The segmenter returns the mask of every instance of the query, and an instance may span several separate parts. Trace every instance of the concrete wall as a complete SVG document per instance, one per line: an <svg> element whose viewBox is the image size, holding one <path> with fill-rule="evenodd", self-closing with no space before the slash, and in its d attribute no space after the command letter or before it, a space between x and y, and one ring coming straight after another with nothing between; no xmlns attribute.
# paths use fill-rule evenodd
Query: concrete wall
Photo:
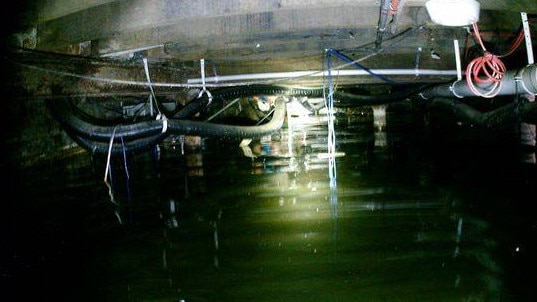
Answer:
<svg viewBox="0 0 537 302"><path fill-rule="evenodd" d="M2 99L0 112L2 112L2 165L17 168L23 168L56 160L81 151L77 146L73 144L50 114L45 105L45 95L50 95L53 81L50 77L37 72L25 71L15 67L11 67L11 76L4 86L5 92Z"/></svg>

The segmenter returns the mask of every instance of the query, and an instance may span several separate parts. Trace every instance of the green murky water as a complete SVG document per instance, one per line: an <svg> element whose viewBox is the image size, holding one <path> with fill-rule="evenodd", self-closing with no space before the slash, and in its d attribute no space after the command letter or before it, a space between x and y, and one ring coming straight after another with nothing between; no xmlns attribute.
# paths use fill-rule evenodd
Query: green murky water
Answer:
<svg viewBox="0 0 537 302"><path fill-rule="evenodd" d="M323 119L309 119L303 126L292 125L272 136L240 146L240 142L190 138L161 146L159 157L148 154L113 161L112 199L104 180L104 160L83 155L54 165L9 174L9 184L14 194L4 198L1 281L9 291L2 293L4 301L174 301L528 301L535 297L537 216L530 205L535 198L535 167L519 167L509 150L483 144L468 145L451 139L450 131L434 134L405 128L405 124L390 125L381 133L376 133L369 121L356 115L337 119L337 187L331 189L326 156L327 132Z"/></svg>

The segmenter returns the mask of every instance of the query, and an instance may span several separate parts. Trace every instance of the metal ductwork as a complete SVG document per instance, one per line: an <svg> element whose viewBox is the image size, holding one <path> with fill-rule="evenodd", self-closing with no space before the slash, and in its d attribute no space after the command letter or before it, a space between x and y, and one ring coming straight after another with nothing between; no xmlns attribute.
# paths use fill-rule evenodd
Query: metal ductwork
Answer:
<svg viewBox="0 0 537 302"><path fill-rule="evenodd" d="M534 65L529 65L517 70L507 71L501 81L496 95L505 95L528 94L537 95L537 65L533 64ZM476 96L464 80L459 80L452 83L442 84L434 86L424 91L419 95L425 99L437 97L456 97L460 98L467 97L474 97ZM486 91L490 88L490 84L476 84L477 88Z"/></svg>

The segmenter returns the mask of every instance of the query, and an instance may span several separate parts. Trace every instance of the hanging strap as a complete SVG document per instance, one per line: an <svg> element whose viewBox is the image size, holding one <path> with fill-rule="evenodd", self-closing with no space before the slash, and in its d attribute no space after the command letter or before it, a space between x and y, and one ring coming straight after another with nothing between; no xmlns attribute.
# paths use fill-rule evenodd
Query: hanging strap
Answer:
<svg viewBox="0 0 537 302"><path fill-rule="evenodd" d="M200 98L204 95L202 94L207 94L209 100L208 104L210 104L212 100L212 94L206 89L205 78L205 63L204 59L200 59L201 76L202 80L202 90L199 92L198 97L199 98Z"/></svg>

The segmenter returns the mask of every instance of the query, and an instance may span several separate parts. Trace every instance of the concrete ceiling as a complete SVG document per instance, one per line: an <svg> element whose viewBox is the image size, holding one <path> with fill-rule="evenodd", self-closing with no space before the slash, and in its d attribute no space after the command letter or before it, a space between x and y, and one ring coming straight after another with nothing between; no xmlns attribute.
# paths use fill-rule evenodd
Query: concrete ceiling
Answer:
<svg viewBox="0 0 537 302"><path fill-rule="evenodd" d="M469 27L445 27L432 23L425 7L426 0L398 0L397 10L389 14L385 31L379 31L382 0L155 0L49 0L33 2L22 15L17 33L30 30L30 41L18 41L23 45L30 42L30 48L85 57L102 58L128 61L143 55L152 66L174 69L171 73L161 72L160 80L182 83L201 83L201 59L205 65L207 82L217 76L221 83L227 79L248 80L248 75L262 76L267 73L278 73L284 75L297 75L286 73L302 71L311 72L322 70L327 49L334 49L368 69L393 71L392 77L414 81L444 81L453 77L456 67L454 40L458 40L462 58L476 44L473 39L467 39ZM496 51L506 51L521 26L521 12L527 13L532 21L537 11L535 0L481 0L479 28L485 41ZM379 79L366 75L341 77L341 83L375 83ZM518 56L508 64L526 65L525 56ZM288 79L289 83L307 82L304 77ZM415 69L441 71L437 73L414 72ZM335 67L345 62L334 60ZM310 82L317 83L321 80L317 77ZM525 48L521 45L520 54L524 54ZM536 28L533 21L531 28L534 33ZM351 66L344 69L357 69Z"/></svg>

